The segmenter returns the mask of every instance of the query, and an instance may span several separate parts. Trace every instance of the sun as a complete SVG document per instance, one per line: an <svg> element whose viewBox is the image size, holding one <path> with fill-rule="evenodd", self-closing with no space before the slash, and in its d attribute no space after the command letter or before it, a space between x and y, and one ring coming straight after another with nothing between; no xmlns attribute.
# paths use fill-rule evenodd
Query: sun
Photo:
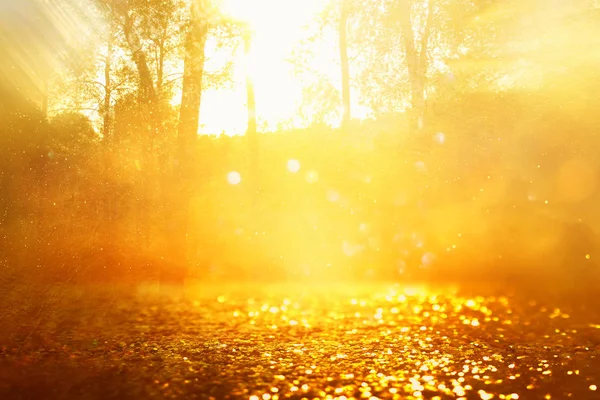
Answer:
<svg viewBox="0 0 600 400"><path fill-rule="evenodd" d="M282 31L293 30L306 21L306 17L312 17L315 13L320 11L330 0L304 0L300 1L296 0L220 0L219 7L221 13L234 19L248 23L255 30L260 31L264 29L279 28L287 27ZM279 32L283 29L277 29Z"/></svg>
<svg viewBox="0 0 600 400"><path fill-rule="evenodd" d="M226 93L222 91L207 96L201 118L208 131L219 132L223 129L213 127L226 125L225 132L238 135L245 131L247 114L245 110L245 76L248 71L255 86L258 119L272 128L283 122L294 122L302 99L302 84L294 74L292 65L287 61L293 48L306 36L309 25L330 0L221 0L218 5L221 13L232 19L246 24L252 36L252 43L250 54L246 56L241 49L235 61L234 70L234 79L237 83L234 88ZM335 64L322 66L336 72ZM229 110L224 114L225 109Z"/></svg>

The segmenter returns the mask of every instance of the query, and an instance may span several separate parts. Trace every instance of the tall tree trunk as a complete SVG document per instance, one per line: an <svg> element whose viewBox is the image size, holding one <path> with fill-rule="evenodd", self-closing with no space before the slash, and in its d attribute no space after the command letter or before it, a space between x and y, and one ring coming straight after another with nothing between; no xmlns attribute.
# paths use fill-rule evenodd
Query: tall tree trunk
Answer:
<svg viewBox="0 0 600 400"><path fill-rule="evenodd" d="M103 141L108 144L111 134L111 127L112 123L111 116L112 87L111 82L112 64L114 41L114 26L110 32L107 44L107 55L105 59L104 76L104 87L105 91L104 96L104 104L103 127Z"/></svg>
<svg viewBox="0 0 600 400"><path fill-rule="evenodd" d="M248 119L247 132L248 136L253 138L257 133L257 128L256 105L253 78L251 74L249 62L252 42L252 36L249 28L244 35L244 42L245 54L248 65L247 64L246 80L247 102Z"/></svg>
<svg viewBox="0 0 600 400"><path fill-rule="evenodd" d="M103 145L104 167L105 171L104 176L104 186L105 190L104 197L104 220L111 229L112 211L114 191L110 189L110 181L112 174L111 146L112 142L111 132L112 120L111 116L112 86L111 81L114 40L114 26L112 24L107 43L107 54L105 59L104 74L104 87L105 91L104 96L103 135L102 143ZM113 235L107 231L105 237L108 243L112 240ZM111 248L107 242L107 248Z"/></svg>
<svg viewBox="0 0 600 400"><path fill-rule="evenodd" d="M401 0L399 4L400 10L400 20L411 89L412 114L412 129L419 130L424 126L424 117L426 105L425 93L427 66L427 49L433 12L432 4L433 0L428 0L428 16L421 37L420 49L416 49L413 26L411 20L411 0Z"/></svg>
<svg viewBox="0 0 600 400"><path fill-rule="evenodd" d="M193 4L190 11L191 15L190 24L185 43L184 76L183 75L182 98L180 112L178 131L179 146L184 150L189 140L195 138L198 130L205 62L205 48L208 31L208 24L202 17L202 10L197 5Z"/></svg>
<svg viewBox="0 0 600 400"><path fill-rule="evenodd" d="M159 53L157 69L157 80L156 87L159 99L163 99L163 95L164 87L163 89L164 73L164 69L166 50L164 41L161 42L158 49Z"/></svg>
<svg viewBox="0 0 600 400"><path fill-rule="evenodd" d="M432 22L433 20L433 6L434 0L428 0L427 14L427 18L421 34L421 40L419 54L419 74L421 81L420 85L422 89L423 95L423 113L425 112L426 106L426 100L425 96L427 89L427 82L428 58L427 52L428 48Z"/></svg>
<svg viewBox="0 0 600 400"><path fill-rule="evenodd" d="M141 105L141 111L144 121L148 121L147 130L146 134L142 136L143 150L143 158L142 167L145 173L141 176L143 191L143 197L138 207L140 211L139 222L142 227L141 231L143 235L143 248L148 249L150 245L150 217L149 212L152 206L151 199L151 186L155 186L156 181L151 178L152 174L158 171L154 156L154 139L158 132L160 124L159 113L159 106L153 79L143 47L134 27L134 22L127 12L124 16L123 30L125 38L132 53L132 57L137 69L139 80L139 94Z"/></svg>
<svg viewBox="0 0 600 400"><path fill-rule="evenodd" d="M253 77L252 77L250 65L250 57L252 41L252 32L248 26L244 34L244 46L246 62L246 80L247 108L248 116L246 136L249 148L250 174L250 185L254 199L258 193L260 185L258 162L259 158L259 151L257 131L257 125L256 104Z"/></svg>
<svg viewBox="0 0 600 400"><path fill-rule="evenodd" d="M341 4L339 28L339 44L341 68L342 88L342 105L343 109L342 118L342 128L347 129L349 125L351 117L350 85L349 61L348 56L347 29L348 13L349 15L348 4L348 0L341 0Z"/></svg>
<svg viewBox="0 0 600 400"><path fill-rule="evenodd" d="M193 163L194 145L198 130L205 61L205 48L208 31L208 25L202 14L205 10L195 1L190 8L190 25L188 29L185 46L184 72L178 131L176 155L176 162L173 167L173 178L170 183L165 183L164 187L172 187L164 192L166 197L165 210L170 216L166 217L167 227L167 265L163 266L161 273L161 285L169 281L176 283L183 284L183 278L188 269L187 238L188 234L189 214L188 210L193 188L190 183L193 174L192 167ZM170 266L174 266L178 271L166 271Z"/></svg>
<svg viewBox="0 0 600 400"><path fill-rule="evenodd" d="M147 58L139 39L133 29L131 22L127 22L125 25L124 31L126 39L132 52L132 57L137 69L140 82L139 88L141 97L143 102L151 106L150 108L156 104L156 93L150 69L148 65Z"/></svg>

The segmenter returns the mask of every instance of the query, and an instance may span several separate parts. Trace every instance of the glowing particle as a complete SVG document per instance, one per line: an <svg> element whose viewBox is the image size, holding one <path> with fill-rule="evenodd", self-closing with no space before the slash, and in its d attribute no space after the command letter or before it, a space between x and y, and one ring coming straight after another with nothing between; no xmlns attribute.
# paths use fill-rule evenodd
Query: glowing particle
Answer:
<svg viewBox="0 0 600 400"><path fill-rule="evenodd" d="M590 254L586 254L585 257L587 260L591 259L591 255Z"/></svg>
<svg viewBox="0 0 600 400"><path fill-rule="evenodd" d="M509 395L506 397L509 399L519 399L519 395L515 393L513 393Z"/></svg>
<svg viewBox="0 0 600 400"><path fill-rule="evenodd" d="M224 303L225 301L225 297L221 295L222 296L218 296L217 299L217 301L220 303Z"/></svg>
<svg viewBox="0 0 600 400"><path fill-rule="evenodd" d="M258 396L254 395L253 395L249 397L249 400L260 400Z"/></svg>
<svg viewBox="0 0 600 400"><path fill-rule="evenodd" d="M328 201L332 202L336 202L339 200L340 196L338 192L334 190L328 190L327 193L327 197Z"/></svg>
<svg viewBox="0 0 600 400"><path fill-rule="evenodd" d="M236 171L231 171L233 172L228 173L227 178L228 183L232 185L237 185L241 183L241 177L240 173Z"/></svg>
<svg viewBox="0 0 600 400"><path fill-rule="evenodd" d="M318 173L316 171L312 170L306 173L306 178L307 182L311 183L316 183L319 179Z"/></svg>
<svg viewBox="0 0 600 400"><path fill-rule="evenodd" d="M271 399L271 395L267 393L266 393L262 395L262 399L264 400L268 400Z"/></svg>
<svg viewBox="0 0 600 400"><path fill-rule="evenodd" d="M446 143L445 142L445 134L441 132L439 132L434 135L434 139L437 143L442 144Z"/></svg>
<svg viewBox="0 0 600 400"><path fill-rule="evenodd" d="M430 252L427 252L422 256L421 261L424 266L429 266L434 263L435 259L435 255L434 254Z"/></svg>
<svg viewBox="0 0 600 400"><path fill-rule="evenodd" d="M597 386L595 385L590 385L589 388L591 391L595 391L597 390Z"/></svg>
<svg viewBox="0 0 600 400"><path fill-rule="evenodd" d="M299 161L294 159L290 159L287 163L287 167L288 171L292 173L296 173L299 172L300 168L300 163Z"/></svg>
<svg viewBox="0 0 600 400"><path fill-rule="evenodd" d="M364 248L363 246L354 244L344 241L342 244L342 249L345 255L351 257L358 253L360 253Z"/></svg>

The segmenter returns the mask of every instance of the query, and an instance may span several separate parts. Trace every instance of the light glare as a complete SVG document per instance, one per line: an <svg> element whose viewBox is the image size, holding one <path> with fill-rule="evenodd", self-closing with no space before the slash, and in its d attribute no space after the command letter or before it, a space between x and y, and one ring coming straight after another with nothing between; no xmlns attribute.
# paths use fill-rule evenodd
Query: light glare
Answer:
<svg viewBox="0 0 600 400"><path fill-rule="evenodd" d="M236 171L231 171L227 176L227 180L229 184L233 185L237 185L241 183L241 177L240 173Z"/></svg>
<svg viewBox="0 0 600 400"><path fill-rule="evenodd" d="M295 173L299 172L300 168L300 163L299 161L294 159L290 159L287 163L287 168L289 172L294 173Z"/></svg>

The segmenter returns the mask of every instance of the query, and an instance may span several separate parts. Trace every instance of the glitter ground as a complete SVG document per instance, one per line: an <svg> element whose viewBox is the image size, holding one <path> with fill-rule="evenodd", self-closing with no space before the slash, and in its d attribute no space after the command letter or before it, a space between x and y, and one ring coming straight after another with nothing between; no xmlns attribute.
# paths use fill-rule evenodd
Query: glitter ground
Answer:
<svg viewBox="0 0 600 400"><path fill-rule="evenodd" d="M559 306L554 300L529 299L524 295L514 297L461 295L459 291L382 286L314 288L245 286L188 289L185 300L142 293L112 296L99 303L83 293L75 294L66 308L32 327L23 327L0 351L0 399L62 399L235 398L254 400L384 398L409 399L589 399L600 398L600 320L592 305Z"/></svg>

